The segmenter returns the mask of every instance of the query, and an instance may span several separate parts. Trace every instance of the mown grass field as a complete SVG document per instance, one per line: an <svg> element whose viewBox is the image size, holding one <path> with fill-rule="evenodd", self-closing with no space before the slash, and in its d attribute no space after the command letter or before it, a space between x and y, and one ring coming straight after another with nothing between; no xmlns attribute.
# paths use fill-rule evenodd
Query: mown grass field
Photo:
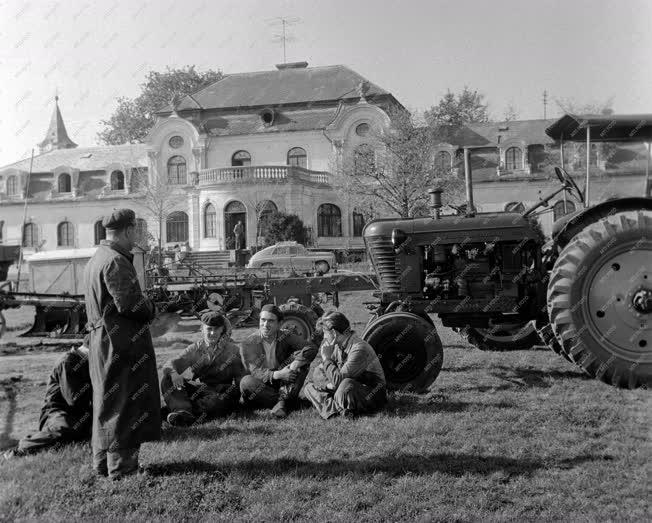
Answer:
<svg viewBox="0 0 652 523"><path fill-rule="evenodd" d="M650 521L650 432L651 392L643 390L621 391L584 377L583 373L549 351L540 349L503 354L478 352L446 328L440 331L446 354L443 370L427 395L393 394L387 412L366 419L322 421L310 408L294 413L286 420L272 420L263 412L247 413L187 429L165 428L163 441L144 445L140 456L148 474L114 483L92 476L89 445L78 445L0 464L0 518L4 521L97 520L173 521L218 520L281 520L358 521L399 520L483 521L487 520ZM34 430L48 373L59 355L48 351L0 356L0 378L4 386L0 415L3 444ZM184 345L177 341L188 334L178 333L158 342L158 365ZM353 316L361 330L366 314L361 304L364 295L343 299L343 310ZM236 340L247 332L235 331Z"/></svg>

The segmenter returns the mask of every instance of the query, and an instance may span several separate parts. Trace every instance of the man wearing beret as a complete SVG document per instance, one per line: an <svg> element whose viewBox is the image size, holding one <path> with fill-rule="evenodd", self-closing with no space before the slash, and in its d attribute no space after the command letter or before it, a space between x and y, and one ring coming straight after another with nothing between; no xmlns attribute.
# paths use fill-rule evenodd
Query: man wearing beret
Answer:
<svg viewBox="0 0 652 523"><path fill-rule="evenodd" d="M101 242L85 269L85 303L91 336L89 356L89 369L93 392L93 423L92 432L93 466L97 473L115 479L138 472L139 450L142 442L160 440L160 396L155 358L149 326L155 315L155 304L144 295L138 281L131 252L137 238L134 210L118 209L103 219L103 225L106 229L106 239Z"/></svg>
<svg viewBox="0 0 652 523"><path fill-rule="evenodd" d="M322 418L327 419L337 415L348 417L376 412L384 406L387 400L386 393L386 379L380 362L373 348L351 330L349 321L342 312L332 311L323 316L320 321L324 335L320 350L321 363L314 368L311 382L306 384L303 393L311 402Z"/></svg>
<svg viewBox="0 0 652 523"><path fill-rule="evenodd" d="M311 341L307 341L292 332L278 329L283 316L281 311L274 305L269 304L262 307L259 322L259 330L244 340L241 346L242 361L250 375L244 376L240 383L243 401L247 404L257 407L270 408L273 415L278 418L285 418L290 409L296 406L298 395L305 380L311 363L317 353L317 346Z"/></svg>
<svg viewBox="0 0 652 523"><path fill-rule="evenodd" d="M227 415L238 407L240 396L240 381L245 372L240 356L238 347L230 338L227 328L226 319L219 311L210 311L202 313L202 339L188 346L182 353L166 362L163 367L163 377L161 383L161 388L165 401L171 412L166 419L173 426L185 426L214 417ZM198 383L186 379L181 375L188 370L192 371L192 376Z"/></svg>

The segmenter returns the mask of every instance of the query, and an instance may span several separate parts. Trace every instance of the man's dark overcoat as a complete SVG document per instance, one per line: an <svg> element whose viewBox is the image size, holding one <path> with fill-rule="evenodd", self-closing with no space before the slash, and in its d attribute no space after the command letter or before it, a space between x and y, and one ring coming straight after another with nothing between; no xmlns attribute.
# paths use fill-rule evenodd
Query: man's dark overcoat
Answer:
<svg viewBox="0 0 652 523"><path fill-rule="evenodd" d="M115 242L103 240L85 270L86 308L91 334L89 361L90 376L93 388L93 448L111 450L137 448L142 442L160 439L160 396L154 350L148 324L155 317L155 307L152 301L145 297L142 293L132 261L134 256Z"/></svg>

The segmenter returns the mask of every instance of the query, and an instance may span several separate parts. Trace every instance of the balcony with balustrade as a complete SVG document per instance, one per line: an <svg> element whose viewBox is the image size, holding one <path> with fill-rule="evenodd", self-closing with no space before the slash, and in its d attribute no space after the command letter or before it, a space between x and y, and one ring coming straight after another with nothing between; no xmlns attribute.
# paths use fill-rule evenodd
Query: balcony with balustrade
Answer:
<svg viewBox="0 0 652 523"><path fill-rule="evenodd" d="M219 168L212 168L200 170L198 174L198 183L199 187L224 184L255 183L301 182L318 185L331 186L331 175L327 172L309 170L298 166L279 166L269 165L267 166L242 166Z"/></svg>

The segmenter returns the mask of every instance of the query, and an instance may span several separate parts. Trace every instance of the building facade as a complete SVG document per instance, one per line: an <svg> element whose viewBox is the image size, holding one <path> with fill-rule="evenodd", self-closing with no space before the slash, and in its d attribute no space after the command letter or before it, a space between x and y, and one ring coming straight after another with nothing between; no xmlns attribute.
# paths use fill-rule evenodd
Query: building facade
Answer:
<svg viewBox="0 0 652 523"><path fill-rule="evenodd" d="M347 205L331 174L346 159L366 150L373 158L372 132L390 126L389 113L402 105L389 93L345 66L308 67L306 62L278 65L276 70L228 75L202 90L175 100L157 113L157 119L144 144L79 148L68 136L57 100L49 127L35 157L0 168L0 242L25 245L25 252L91 247L105 237L100 218L116 207L131 207L136 211L142 243L155 243L159 236L167 247L185 243L193 251L214 251L234 248L234 227L240 222L244 230L246 247L259 244L270 214L276 210L297 214L309 229L312 246L343 251L362 249L363 216ZM433 151L433 163L453 176L464 177L463 151L469 149L476 205L482 212L526 209L557 184L553 167L562 163L578 180L583 181L586 155L582 144L567 143L562 147L544 133L551 119L468 125ZM644 194L646 151L645 146L597 144L591 152L592 203L613 197ZM554 219L574 210L578 204L560 196L540 218L545 233L550 233ZM160 219L152 209L152 201L165 211Z"/></svg>

